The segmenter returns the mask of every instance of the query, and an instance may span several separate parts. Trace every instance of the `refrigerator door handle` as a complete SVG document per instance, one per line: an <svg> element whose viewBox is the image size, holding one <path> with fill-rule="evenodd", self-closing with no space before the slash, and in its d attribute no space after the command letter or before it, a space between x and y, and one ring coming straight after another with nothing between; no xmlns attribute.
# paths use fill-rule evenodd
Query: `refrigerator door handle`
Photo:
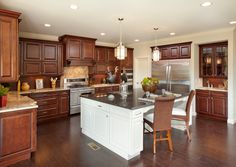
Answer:
<svg viewBox="0 0 236 167"><path fill-rule="evenodd" d="M167 90L168 88L168 70L169 68L167 64L166 69L166 78Z"/></svg>
<svg viewBox="0 0 236 167"><path fill-rule="evenodd" d="M169 91L171 91L171 65L169 65Z"/></svg>

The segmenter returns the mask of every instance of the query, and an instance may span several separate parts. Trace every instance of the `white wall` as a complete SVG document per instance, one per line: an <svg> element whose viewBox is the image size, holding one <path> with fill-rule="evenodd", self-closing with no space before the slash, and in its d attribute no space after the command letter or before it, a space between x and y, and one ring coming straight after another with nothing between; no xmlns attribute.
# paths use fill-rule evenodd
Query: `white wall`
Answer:
<svg viewBox="0 0 236 167"><path fill-rule="evenodd" d="M149 67L146 67L150 70L147 74L149 77L151 73L151 51L150 46L161 45L176 43L187 42L192 41L191 50L190 70L191 72L191 89L195 89L202 86L202 79L199 78L199 49L198 45L201 44L217 42L224 41L228 41L228 58L229 62L228 67L228 117L228 123L236 123L236 75L233 75L233 71L236 70L236 57L233 56L236 51L236 32L234 27L229 28L221 29L211 31L192 34L181 36L176 36L168 38L163 39L159 39L156 44L154 41L150 41L132 44L128 46L134 48L134 60L137 57L147 57L150 63ZM138 74L140 70L145 67L137 67L134 63L134 76ZM134 82L137 82L136 78L134 78Z"/></svg>

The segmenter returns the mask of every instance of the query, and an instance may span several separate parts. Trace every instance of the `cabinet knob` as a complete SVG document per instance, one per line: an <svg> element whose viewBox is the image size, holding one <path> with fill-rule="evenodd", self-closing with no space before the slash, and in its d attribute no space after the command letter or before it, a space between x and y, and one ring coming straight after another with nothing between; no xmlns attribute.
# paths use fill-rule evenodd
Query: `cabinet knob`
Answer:
<svg viewBox="0 0 236 167"><path fill-rule="evenodd" d="M106 118L108 118L108 115L106 115Z"/></svg>

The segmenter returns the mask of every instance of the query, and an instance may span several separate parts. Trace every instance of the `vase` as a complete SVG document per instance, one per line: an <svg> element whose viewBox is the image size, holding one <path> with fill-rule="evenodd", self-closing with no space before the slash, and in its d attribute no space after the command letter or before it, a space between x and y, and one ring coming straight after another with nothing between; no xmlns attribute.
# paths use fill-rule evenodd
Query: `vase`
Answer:
<svg viewBox="0 0 236 167"><path fill-rule="evenodd" d="M27 83L29 82L23 82L21 88L23 91L28 91L30 88L29 84Z"/></svg>
<svg viewBox="0 0 236 167"><path fill-rule="evenodd" d="M6 107L7 101L7 95L3 95L5 96L0 96L0 107Z"/></svg>
<svg viewBox="0 0 236 167"><path fill-rule="evenodd" d="M151 93L155 93L157 89L157 85L155 84L153 85L142 85L142 87L145 93L146 91L147 93L147 91Z"/></svg>

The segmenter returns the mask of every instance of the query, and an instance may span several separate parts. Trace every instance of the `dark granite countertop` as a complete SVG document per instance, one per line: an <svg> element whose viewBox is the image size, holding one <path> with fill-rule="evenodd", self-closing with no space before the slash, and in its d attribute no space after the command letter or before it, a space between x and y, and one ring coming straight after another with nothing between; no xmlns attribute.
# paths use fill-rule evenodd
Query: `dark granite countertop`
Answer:
<svg viewBox="0 0 236 167"><path fill-rule="evenodd" d="M153 102L148 102L139 100L138 98L143 97L145 97L145 92L141 89L134 89L133 91L129 92L126 98L127 99L122 99L122 97L120 93L119 92L115 92L106 94L97 94L83 95L82 97L97 101L112 105L132 110L150 106L153 105ZM188 93L182 93L182 94L179 92L172 92L174 93L178 93L182 95L181 96L177 98L181 98L184 97L188 95ZM108 95L113 94L115 98L112 100L111 101L108 97ZM161 95L161 91L157 91L156 93L157 95Z"/></svg>

